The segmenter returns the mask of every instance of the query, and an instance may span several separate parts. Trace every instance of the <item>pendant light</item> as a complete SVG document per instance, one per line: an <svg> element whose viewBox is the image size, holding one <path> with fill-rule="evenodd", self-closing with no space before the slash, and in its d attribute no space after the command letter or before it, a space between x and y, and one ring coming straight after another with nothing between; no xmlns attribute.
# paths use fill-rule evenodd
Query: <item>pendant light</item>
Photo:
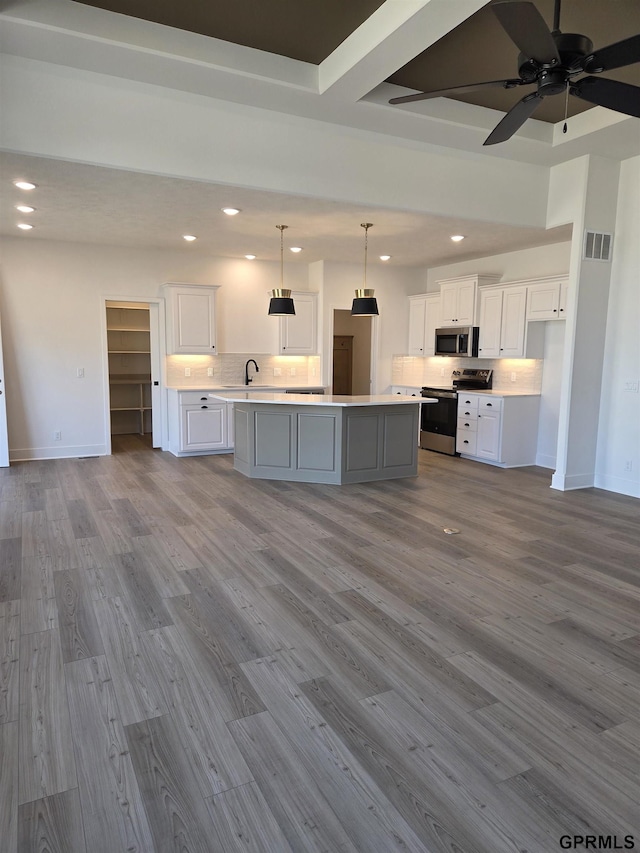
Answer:
<svg viewBox="0 0 640 853"><path fill-rule="evenodd" d="M295 315L295 309L293 300L291 297L291 290L283 288L284 280L284 257L283 234L288 225L277 225L276 227L280 232L280 237L281 287L270 291L270 300L268 314L270 316L288 316Z"/></svg>
<svg viewBox="0 0 640 853"><path fill-rule="evenodd" d="M364 275L363 288L356 289L351 311L351 316L374 316L379 314L377 303L373 289L367 289L366 284L367 261L368 239L368 229L372 227L372 223L361 223L361 227L365 229L364 269Z"/></svg>

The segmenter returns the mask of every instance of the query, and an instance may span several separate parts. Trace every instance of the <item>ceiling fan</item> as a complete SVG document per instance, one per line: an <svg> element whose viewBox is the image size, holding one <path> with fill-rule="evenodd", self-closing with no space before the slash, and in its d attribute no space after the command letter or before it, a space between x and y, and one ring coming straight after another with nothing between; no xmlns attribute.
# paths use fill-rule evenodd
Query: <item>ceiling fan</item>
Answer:
<svg viewBox="0 0 640 853"><path fill-rule="evenodd" d="M469 84L390 99L389 104L401 104L428 99L466 93L478 88L489 87L508 89L524 85L536 85L536 90L527 94L509 110L487 138L483 144L490 145L508 140L534 112L545 97L566 92L594 104L640 118L640 87L609 79L589 76L576 80L572 79L583 73L591 75L626 66L640 61L640 34L636 35L594 51L592 41L585 35L560 32L560 0L555 0L553 32L549 28L535 5L527 0L502 0L490 6L504 29L520 51L518 62L518 78Z"/></svg>

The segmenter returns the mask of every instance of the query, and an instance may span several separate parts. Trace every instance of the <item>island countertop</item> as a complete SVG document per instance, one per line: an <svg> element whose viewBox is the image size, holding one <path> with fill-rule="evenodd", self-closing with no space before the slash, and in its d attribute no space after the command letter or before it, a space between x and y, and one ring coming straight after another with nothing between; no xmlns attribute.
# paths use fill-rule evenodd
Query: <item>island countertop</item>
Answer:
<svg viewBox="0 0 640 853"><path fill-rule="evenodd" d="M435 399L425 399L402 395L367 395L351 396L309 393L261 393L255 390L251 392L230 391L221 391L209 392L210 397L233 403L249 402L253 404L259 404L307 406L344 407L361 407L411 404L416 405L422 403L437 403Z"/></svg>

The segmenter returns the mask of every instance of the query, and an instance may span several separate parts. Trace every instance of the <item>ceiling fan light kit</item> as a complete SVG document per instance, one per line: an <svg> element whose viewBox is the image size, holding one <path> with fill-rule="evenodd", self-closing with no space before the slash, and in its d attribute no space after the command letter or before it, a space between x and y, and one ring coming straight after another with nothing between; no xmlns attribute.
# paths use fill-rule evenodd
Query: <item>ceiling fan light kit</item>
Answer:
<svg viewBox="0 0 640 853"><path fill-rule="evenodd" d="M506 141L531 117L545 97L568 93L585 101L640 119L640 87L607 78L598 78L590 76L573 79L583 74L592 75L640 62L640 34L636 35L594 51L592 41L585 35L574 33L562 33L559 29L561 0L555 0L553 31L550 30L536 6L528 0L502 0L490 6L503 28L520 51L517 78L468 84L430 92L426 92L390 99L389 104L402 104L439 97L467 93L479 88L498 87L508 89L524 85L536 85L536 91L528 93L509 110L487 138L483 144L490 145Z"/></svg>

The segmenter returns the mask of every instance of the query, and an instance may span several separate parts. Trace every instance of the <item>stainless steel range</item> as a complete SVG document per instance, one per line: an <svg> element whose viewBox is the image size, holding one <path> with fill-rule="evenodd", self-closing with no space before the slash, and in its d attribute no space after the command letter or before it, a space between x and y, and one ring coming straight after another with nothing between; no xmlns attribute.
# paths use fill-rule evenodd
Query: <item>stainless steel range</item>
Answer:
<svg viewBox="0 0 640 853"><path fill-rule="evenodd" d="M442 386L426 386L421 388L421 396L437 399L437 404L422 405L421 412L420 448L432 450L450 455L457 455L456 450L457 404L458 390L490 390L492 386L492 369L483 369L466 368L453 370L450 385Z"/></svg>

